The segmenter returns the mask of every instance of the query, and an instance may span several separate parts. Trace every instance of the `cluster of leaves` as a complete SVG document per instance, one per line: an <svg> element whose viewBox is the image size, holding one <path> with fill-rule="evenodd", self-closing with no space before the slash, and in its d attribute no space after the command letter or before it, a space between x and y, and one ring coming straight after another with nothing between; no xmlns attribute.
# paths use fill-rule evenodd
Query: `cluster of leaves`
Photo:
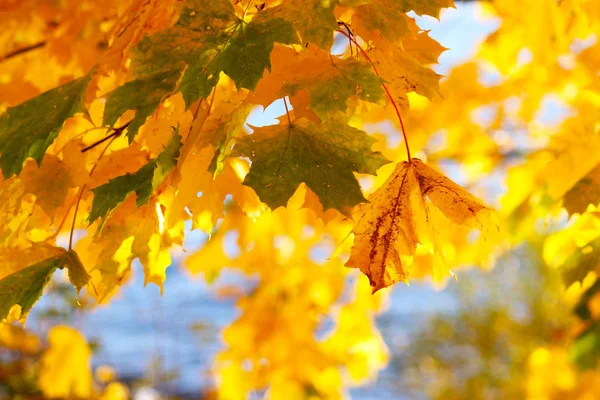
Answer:
<svg viewBox="0 0 600 400"><path fill-rule="evenodd" d="M16 95L5 98L0 119L0 151L3 258L12 262L1 271L2 319L12 310L24 317L56 268L66 265L75 286L101 302L108 301L129 276L133 259L140 259L146 280L162 287L174 251L183 244L189 225L213 235L206 245L184 261L191 271L203 271L207 280L214 280L224 267L234 267L261 278L241 317L225 333L229 348L222 355L222 390L249 391L267 386L282 396L297 392L338 393L344 365L358 381L385 362L385 350L371 321L380 301L370 299L368 293L407 279L418 248L435 259L430 269L438 282L448 275L433 218L477 228L487 227L490 210L446 177L412 156L406 141L407 159L367 201L356 174L376 175L389 160L372 146L383 148L378 140L359 128L361 116L382 112L402 123L401 115L408 110L410 93L437 98L439 76L429 68L444 49L420 29L407 12L438 17L441 9L453 5L451 0L419 4L384 1L210 1L189 0L160 2L108 2L99 24L96 17L81 25L85 6L67 2L38 15L56 29L45 29L26 11L31 4L11 6L7 19L14 27L3 60L9 80L17 81L23 61L46 53L53 61L45 68L65 68L74 78L50 89L39 75L31 83L45 93L25 99ZM345 265L360 268L369 278L371 288L345 304L325 344L315 340L313 335L345 291ZM245 123L252 109L282 100L287 114L276 125L249 128ZM96 50L83 59L74 53L58 60L53 43L68 38ZM310 255L313 246L339 247L323 268ZM241 255L234 259L225 255L226 239L231 231L237 232ZM284 384L274 383L282 368L299 365ZM360 342L378 350L355 354L353 350ZM353 251L345 237L354 230ZM289 338L293 319L296 341ZM251 369L244 366L250 360L257 361ZM303 314L304 327L295 321Z"/></svg>
<svg viewBox="0 0 600 400"><path fill-rule="evenodd" d="M475 263L489 267L499 250L542 235L544 260L564 272L567 301L580 302L581 331L571 353L583 365L596 367L600 339L594 285L598 271L598 152L598 43L588 38L600 29L600 11L594 0L528 1L527 8L543 17L544 33L524 18L522 1L502 0L484 7L504 22L482 45L477 60L454 69L440 88L438 75L430 67L445 49L419 28L409 12L438 18L442 8L453 6L452 0L410 1L374 0L164 1L108 0L95 7L70 0L54 4L36 0L10 3L0 21L7 29L0 33L0 93L0 168L3 176L0 185L0 318L17 311L24 317L56 268L66 267L76 288L101 302L109 301L131 274L131 261L140 259L146 281L162 286L173 257L179 256L190 227L211 234L211 240L184 260L186 267L212 283L226 266L260 278L252 292L239 295L240 316L225 332L226 347L216 362L220 395L233 399L268 387L272 398L302 398L308 395L336 396L344 385L344 366L353 380L362 380L386 363L386 350L372 322L383 295L370 293L410 278L431 277L438 285L453 274L448 267ZM507 174L507 193L499 202L500 223L480 201L431 166L458 159L465 182L478 182L484 177ZM253 108L281 104L287 112L276 125L249 127L246 122ZM547 99L556 97L574 115L549 128L537 121ZM369 279L356 281L351 300L341 295L348 289L346 266L360 269ZM313 337L323 321L331 317L336 323L323 341ZM329 257L319 261L312 253L324 247ZM404 137L403 147L392 144L395 133ZM239 255L230 255L232 232ZM481 122L477 115L493 115Z"/></svg>
<svg viewBox="0 0 600 400"><path fill-rule="evenodd" d="M422 51L435 44L405 13L410 10L391 4L314 3L309 9L309 22L298 12L302 5L296 2L257 5L216 1L205 2L187 1L148 8L131 6L124 18L151 18L170 11L175 22L165 21L159 30L149 31L135 21L112 37L111 50L125 53L118 70L106 54L85 75L6 110L0 118L0 165L9 196L20 181L41 207L55 231L49 237L24 245L17 243L22 232L14 232L16 244L7 243L6 252L39 253L59 235L74 204L72 234L86 215L88 198L93 198L86 220L93 234L90 246L100 250L97 260L85 263L90 273L100 272L94 290L101 300L113 291L134 258L140 258L146 270L146 280L162 285L170 244L182 242L186 208L190 209L194 221L207 211L212 215L208 231L223 212L195 207L188 197L211 196L214 203L224 203L224 196L241 189L230 188L218 194L198 185L185 167L205 152L210 165L197 167L215 183L223 176L230 157L247 157L252 163L242 182L254 190L261 202L273 209L286 205L301 184L317 197L308 208L338 211L343 216L351 217L353 208L366 201L354 173L373 174L388 160L371 149L376 140L349 124L349 118L360 113L356 107L396 108L406 108L406 94L414 91L433 97L437 92L438 76L420 63L414 51ZM435 233L429 223L429 201L456 223L482 228L482 213L489 210L464 190L417 159L412 159L406 142L408 158L358 213L355 246L347 264L366 272L375 291L407 278L417 244L437 248ZM254 130L251 135L244 134L243 125L252 104L266 106L283 97L288 121ZM13 303L20 305L24 316L31 306L29 297L38 297L43 285L30 285L15 274L7 276L5 285L18 288L16 297L5 302L3 317ZM179 101L172 109L172 136L155 127L154 143L149 143L148 131L162 109ZM119 154L112 143L120 136L128 139L120 153L129 153L124 168L116 168L110 157ZM66 134L65 123L74 119L93 126L75 139ZM350 40L340 56L329 54L337 28ZM108 136L85 147L86 132L107 126ZM48 256L35 266L46 281L57 261ZM109 91L101 89L108 75L119 73L126 82ZM85 154L109 141L88 170ZM436 16L447 3L414 11ZM63 210L70 190L78 194ZM101 162L111 163L111 171L101 171ZM372 60L362 46L372 46ZM129 42L118 40L132 30ZM394 13L389 17L381 14L386 8ZM243 209L247 199L235 200ZM384 91L389 97L389 106L384 103ZM133 154L144 158L138 165ZM96 125L96 114L101 114L101 123ZM57 186L45 184L52 177ZM62 214L57 227L53 221ZM156 212L155 218L143 217Z"/></svg>

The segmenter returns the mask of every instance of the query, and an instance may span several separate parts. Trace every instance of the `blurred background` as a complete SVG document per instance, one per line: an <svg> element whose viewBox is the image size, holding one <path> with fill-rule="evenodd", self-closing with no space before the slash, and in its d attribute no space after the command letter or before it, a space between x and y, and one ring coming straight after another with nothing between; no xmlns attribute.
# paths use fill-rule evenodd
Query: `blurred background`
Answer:
<svg viewBox="0 0 600 400"><path fill-rule="evenodd" d="M427 279L413 280L410 285L396 284L379 297L374 318L384 344L373 351L382 355L363 378L351 381L341 393L353 399L534 399L570 398L579 378L563 350L555 352L554 347L564 348L577 318L571 310L576 302L565 300L563 277L544 254L547 237L569 225L567 213L537 197L531 202L508 207L515 225L528 220L538 228L535 235L519 234L519 228L512 227L513 241L478 266L468 258L457 271L458 280L438 284ZM31 312L25 328L43 338L54 325L67 324L83 332L93 351L92 364L99 382L115 379L130 386L132 397L139 400L165 398L213 398L219 382L214 370L220 352L227 348L223 330L243 315L238 299L240 293L253 293L260 277L227 267L213 280L205 272L195 274L183 266L184 254L175 254L175 264L168 269L163 296L155 285L144 286L143 270L136 260L131 278L107 305L93 305L75 293L65 276L56 274L45 295ZM458 2L455 9L444 9L439 19L415 16L418 25L447 49L432 68L444 76L442 83L456 92L456 98L441 99L467 109L472 122L495 142L494 153L479 153L465 144L467 155L450 139L428 132L418 156L436 163L445 173L495 207L506 207L502 200L510 188L509 171L547 143L547 139L524 128L514 117L532 99L518 99L519 93L501 99L502 119L499 111L468 104L482 94L465 86L459 94L460 76L469 76L469 61L487 51L479 46L502 25L501 12L493 13L488 4L477 2ZM27 372L27 358L35 359L37 352L7 346L1 350L0 382L8 398L36 385ZM577 113L555 94L539 98L526 128L535 131L558 126ZM253 110L247 122L251 127L269 124L285 112L280 101L265 110ZM487 68L481 63L478 76L480 85L488 88L505 82L501 68ZM392 125L370 125L366 122L362 127L383 136L389 147L399 148L398 130ZM316 264L325 264L338 243L334 242L311 248L309 258ZM210 237L196 230L188 233L184 247L190 253L205 246ZM224 254L234 259L239 252L236 233L230 230L222 240ZM353 296L354 287L365 279L356 270L345 276L344 297ZM537 53L521 45L514 67L531 64ZM415 126L432 115L431 108L419 108L416 98L416 111L407 124ZM324 317L314 335L324 341L333 322ZM523 207L536 208L551 216L535 225L537 216ZM458 114L450 109L438 117L438 125ZM499 9L510 8L516 15L515 2L504 6L499 0ZM254 391L249 398L264 398L265 391ZM459 65L458 78L452 80L453 69ZM307 391L306 398L322 398L317 395ZM596 42L593 35L584 49ZM364 177L364 187L374 184ZM449 148L459 149L450 154L444 150ZM474 240L470 246L485 246ZM460 253L453 258L460 264Z"/></svg>

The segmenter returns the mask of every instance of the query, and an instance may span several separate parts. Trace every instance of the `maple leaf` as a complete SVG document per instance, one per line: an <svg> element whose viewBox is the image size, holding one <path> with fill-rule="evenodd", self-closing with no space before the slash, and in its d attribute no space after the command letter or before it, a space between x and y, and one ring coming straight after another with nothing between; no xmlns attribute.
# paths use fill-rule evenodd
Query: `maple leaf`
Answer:
<svg viewBox="0 0 600 400"><path fill-rule="evenodd" d="M10 108L0 116L0 167L5 177L9 177L20 172L27 157L32 157L39 165L47 149L52 143L58 134L66 120L77 113L85 113L84 103L86 88L92 75L88 74L80 78L48 91L17 106Z"/></svg>
<svg viewBox="0 0 600 400"><path fill-rule="evenodd" d="M377 0L373 2L356 7L355 13L352 18L352 27L359 36L376 41L380 40L385 41L390 40L394 42L399 42L406 35L410 32L410 23L413 21L405 14L406 12L399 9L395 5L387 4L386 0Z"/></svg>
<svg viewBox="0 0 600 400"><path fill-rule="evenodd" d="M47 153L43 159L43 163L39 165L32 161L26 163L20 175L20 179L24 181L25 191L36 195L36 202L46 213L52 220L58 208L62 206L70 188L75 186L72 181L71 174L66 164L56 156ZM54 183L49 186L48 182Z"/></svg>
<svg viewBox="0 0 600 400"><path fill-rule="evenodd" d="M438 59L441 54L448 49L441 45L435 40L429 36L427 31L420 31L415 34L406 36L402 41L402 48L422 64L433 64L438 62Z"/></svg>
<svg viewBox="0 0 600 400"><path fill-rule="evenodd" d="M320 0L290 0L275 8L274 13L291 22L300 33L303 40L313 43L325 50L329 50L333 43L333 33L338 26L334 10L339 1L333 0L326 1Z"/></svg>
<svg viewBox="0 0 600 400"><path fill-rule="evenodd" d="M5 277L0 280L0 320L5 318L14 304L21 306L21 317L26 316L29 310L40 297L45 286L49 281L56 269L66 267L69 273L69 277L78 291L87 284L89 277L75 252L57 248L48 249L44 247L45 252L51 250L54 255L23 268ZM26 262L32 259L32 251L36 253L40 248L34 247L28 249L11 252L12 264L21 261ZM38 255L34 253L33 258Z"/></svg>
<svg viewBox="0 0 600 400"><path fill-rule="evenodd" d="M454 7L453 0L430 0L426 1L416 0L410 0L399 2L392 0L374 0L364 4L358 5L352 18L352 27L358 35L368 40L373 40L376 44L391 43L398 43L404 39L406 35L412 31L419 30L414 20L406 15L407 12L413 11L418 15L429 15L438 18L442 8Z"/></svg>
<svg viewBox="0 0 600 400"><path fill-rule="evenodd" d="M432 243L435 249L435 238L428 227L429 215L427 200L441 210L444 215L454 223L482 229L490 222L491 210L482 204L479 200L446 177L424 164L421 160L413 158L410 163L404 162L398 164L393 173L380 188L369 197L369 203L360 207L356 214L357 223L354 229L355 240L347 266L359 269L368 276L374 292L400 281L407 282L410 275L410 268L417 244Z"/></svg>
<svg viewBox="0 0 600 400"><path fill-rule="evenodd" d="M121 115L128 110L136 110L136 114L130 122L126 133L131 144L139 129L145 122L147 117L153 114L156 109L166 97L172 93L180 76L180 71L172 70L156 74L148 79L138 79L127 83L111 92L106 95L106 104L103 119L103 124L112 127Z"/></svg>
<svg viewBox="0 0 600 400"><path fill-rule="evenodd" d="M174 26L142 40L132 53L133 71L136 76L150 76L165 69L170 69L179 64L186 66L179 89L183 94L187 108L196 100L207 96L218 81L220 72L224 72L234 81L238 88L246 88L253 90L266 69L270 68L270 54L275 42L290 44L298 42L296 32L290 23L280 18L274 18L271 10L260 12L249 23L237 17L233 7L228 1L213 0L209 1L187 0L178 20Z"/></svg>
<svg viewBox="0 0 600 400"><path fill-rule="evenodd" d="M425 67L421 64L400 46L387 43L372 50L373 57L380 75L385 77L387 87L393 94L398 105L404 108L408 106L408 101L407 94L411 92L415 92L432 100L439 94L439 80L441 76L434 72L431 68Z"/></svg>
<svg viewBox="0 0 600 400"><path fill-rule="evenodd" d="M216 109L206 121L196 143L201 148L210 145L214 148L215 152L208 168L209 171L215 175L222 173L224 166L225 159L229 156L235 138L245 135L244 128L247 118L254 106L245 103L239 104L235 101L231 100L224 105Z"/></svg>
<svg viewBox="0 0 600 400"><path fill-rule="evenodd" d="M300 92L305 90L309 93L311 109L318 115L321 120L325 120L336 112L347 112L349 98L357 97L362 100L377 103L383 100L384 94L381 84L385 81L374 73L370 64L361 62L351 59L339 59L315 46L311 46L298 52L294 49L282 46L276 46L271 55L273 67L271 72L265 75L256 88L255 95L260 104L267 106L275 100L287 95L293 96ZM296 99L291 96L291 102L295 109L297 105Z"/></svg>
<svg viewBox="0 0 600 400"><path fill-rule="evenodd" d="M252 166L243 183L253 188L261 200L273 209L286 205L289 198L293 195L300 183L304 182L319 197L324 209L334 208L347 215L353 206L365 200L353 172L375 174L377 169L388 162L379 152L372 152L371 147L376 140L363 132L340 121L331 120L326 124L317 125L304 118L300 118L291 125L284 124L255 129L254 133L238 141L234 149L234 155L248 157L253 161Z"/></svg>
<svg viewBox="0 0 600 400"><path fill-rule="evenodd" d="M123 175L112 179L107 183L93 189L94 195L94 199L89 217L90 224L100 218L104 218L133 192L136 194L136 204L139 207L147 203L153 191L160 185L171 170L175 167L181 145L181 137L179 136L178 129L174 129L174 133L168 145L159 155L156 159L152 159L145 165L136 172Z"/></svg>

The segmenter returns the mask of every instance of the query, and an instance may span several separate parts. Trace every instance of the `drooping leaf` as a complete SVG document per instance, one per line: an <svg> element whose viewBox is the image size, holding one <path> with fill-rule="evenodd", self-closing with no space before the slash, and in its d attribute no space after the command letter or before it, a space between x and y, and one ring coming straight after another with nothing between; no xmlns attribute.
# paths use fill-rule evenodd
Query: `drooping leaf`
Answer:
<svg viewBox="0 0 600 400"><path fill-rule="evenodd" d="M6 317L11 307L16 304L21 305L21 317L25 316L34 304L40 297L45 286L49 281L56 269L63 266L64 262L64 252L32 265L7 276L0 280L0 320Z"/></svg>
<svg viewBox="0 0 600 400"><path fill-rule="evenodd" d="M187 108L196 100L207 96L218 81L220 72L224 72L234 81L238 88L246 88L253 90L266 69L270 68L270 54L275 42L289 44L298 42L294 28L288 21L274 17L271 10L258 13L249 23L237 17L230 3L217 0L204 1L196 0L188 0L182 10L178 22L172 27L142 40L134 50L132 57L134 74L138 76L149 76L165 69L180 65L181 70L186 67L179 90L183 93Z"/></svg>
<svg viewBox="0 0 600 400"><path fill-rule="evenodd" d="M27 157L32 157L40 164L47 148L52 144L67 119L78 113L85 113L84 103L87 86L92 75L88 74L80 78L48 91L8 110L0 116L0 168L5 177L9 177L20 172Z"/></svg>
<svg viewBox="0 0 600 400"><path fill-rule="evenodd" d="M89 282L90 276L87 272L80 259L77 253L72 250L68 250L65 254L63 259L65 267L67 268L68 275L70 281L78 292Z"/></svg>
<svg viewBox="0 0 600 400"><path fill-rule="evenodd" d="M410 275L410 269L417 244L422 243L429 243L435 240L428 226L429 222L428 201L441 210L444 215L454 223L482 229L490 224L491 210L482 204L479 200L446 177L424 164L421 160L414 158L409 162L401 162L382 186L369 197L369 203L363 205L357 210L355 218L357 222L354 231L355 239L350 258L345 266L359 269L368 276L374 292L400 281L407 282Z"/></svg>
<svg viewBox="0 0 600 400"><path fill-rule="evenodd" d="M377 169L388 161L378 152L372 152L371 147L376 140L364 132L349 126L343 122L332 120L326 124L317 125L301 117L290 125L284 124L256 129L254 133L238 141L233 154L250 158L253 164L243 183L253 188L263 202L273 209L285 205L296 190L300 183L304 182L319 197L324 209L334 208L347 215L352 207L365 200L353 172L375 174Z"/></svg>
<svg viewBox="0 0 600 400"><path fill-rule="evenodd" d="M162 72L146 79L137 79L127 83L111 92L106 95L106 104L103 119L103 124L113 127L118 118L127 110L135 110L136 114L129 124L127 131L127 135L131 144L139 129L145 122L147 117L153 114L156 109L166 97L172 93L180 76L180 71L174 70Z"/></svg>
<svg viewBox="0 0 600 400"><path fill-rule="evenodd" d="M1 260L6 268L10 271L17 270L0 279L0 320L6 317L11 307L16 304L21 305L21 317L26 316L28 312L41 295L45 286L50 280L55 270L67 268L70 280L78 292L88 283L89 277L79 258L78 254L74 251L48 245L42 242L25 249L6 251ZM23 263L31 263L28 267L23 267Z"/></svg>
<svg viewBox="0 0 600 400"><path fill-rule="evenodd" d="M105 218L108 214L128 197L131 193L135 192L136 196L136 203L138 207L147 203L154 189L160 185L171 170L175 167L181 145L181 138L177 129L175 129L173 135L165 149L159 155L156 159L152 159L137 171L133 173L129 173L109 180L109 182L93 189L94 197L89 217L88 217L90 224L100 218Z"/></svg>

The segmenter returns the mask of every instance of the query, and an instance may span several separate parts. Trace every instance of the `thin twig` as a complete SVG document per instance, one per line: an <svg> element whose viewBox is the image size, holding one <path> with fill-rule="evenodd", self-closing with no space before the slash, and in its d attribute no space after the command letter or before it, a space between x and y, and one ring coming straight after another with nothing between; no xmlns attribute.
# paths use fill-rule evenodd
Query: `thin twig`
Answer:
<svg viewBox="0 0 600 400"><path fill-rule="evenodd" d="M25 47L16 49L0 57L0 63L17 56L40 48L45 46L48 42L44 40L44 41L39 42Z"/></svg>
<svg viewBox="0 0 600 400"><path fill-rule="evenodd" d="M287 104L287 97L286 95L283 99L284 104L290 128L293 125L291 120L289 110Z"/></svg>
<svg viewBox="0 0 600 400"><path fill-rule="evenodd" d="M411 155L407 135L399 109L396 103L386 85L382 82L382 86L393 106L397 115L400 124L404 139L409 164L411 161ZM347 37L352 41L365 57L372 67L377 76L381 76L378 71L375 65L366 52L358 43L355 38L351 36L343 30L336 30Z"/></svg>
<svg viewBox="0 0 600 400"><path fill-rule="evenodd" d="M69 245L69 249L71 249L71 246L74 228L75 221L78 207L84 190L86 187L85 183L81 188L80 192L78 196L77 203L74 216L73 218L73 222L70 234ZM94 165L90 171L89 176L91 177L97 166L98 161L101 159L116 138L114 135L112 139L102 151L99 156ZM57 236L61 230L68 216L68 214L73 205L74 200L69 205L53 237Z"/></svg>
<svg viewBox="0 0 600 400"><path fill-rule="evenodd" d="M122 126L118 128L113 128L113 132L109 135L98 141L88 146L81 150L82 154L92 149L106 141L112 138L116 138L116 137L121 135L126 128L131 124L131 120L129 122Z"/></svg>
<svg viewBox="0 0 600 400"><path fill-rule="evenodd" d="M68 250L72 250L72 245L73 237L75 226L77 213L83 193L88 185L84 184L81 188L76 204L74 212L74 215L71 228L69 239L69 245Z"/></svg>
<svg viewBox="0 0 600 400"><path fill-rule="evenodd" d="M338 26L341 26L345 27L349 36L354 36L354 34L346 23L342 21L338 21ZM354 52L352 46L352 41L350 37L348 37L350 52L352 57L354 57ZM358 53L357 56L358 58Z"/></svg>

